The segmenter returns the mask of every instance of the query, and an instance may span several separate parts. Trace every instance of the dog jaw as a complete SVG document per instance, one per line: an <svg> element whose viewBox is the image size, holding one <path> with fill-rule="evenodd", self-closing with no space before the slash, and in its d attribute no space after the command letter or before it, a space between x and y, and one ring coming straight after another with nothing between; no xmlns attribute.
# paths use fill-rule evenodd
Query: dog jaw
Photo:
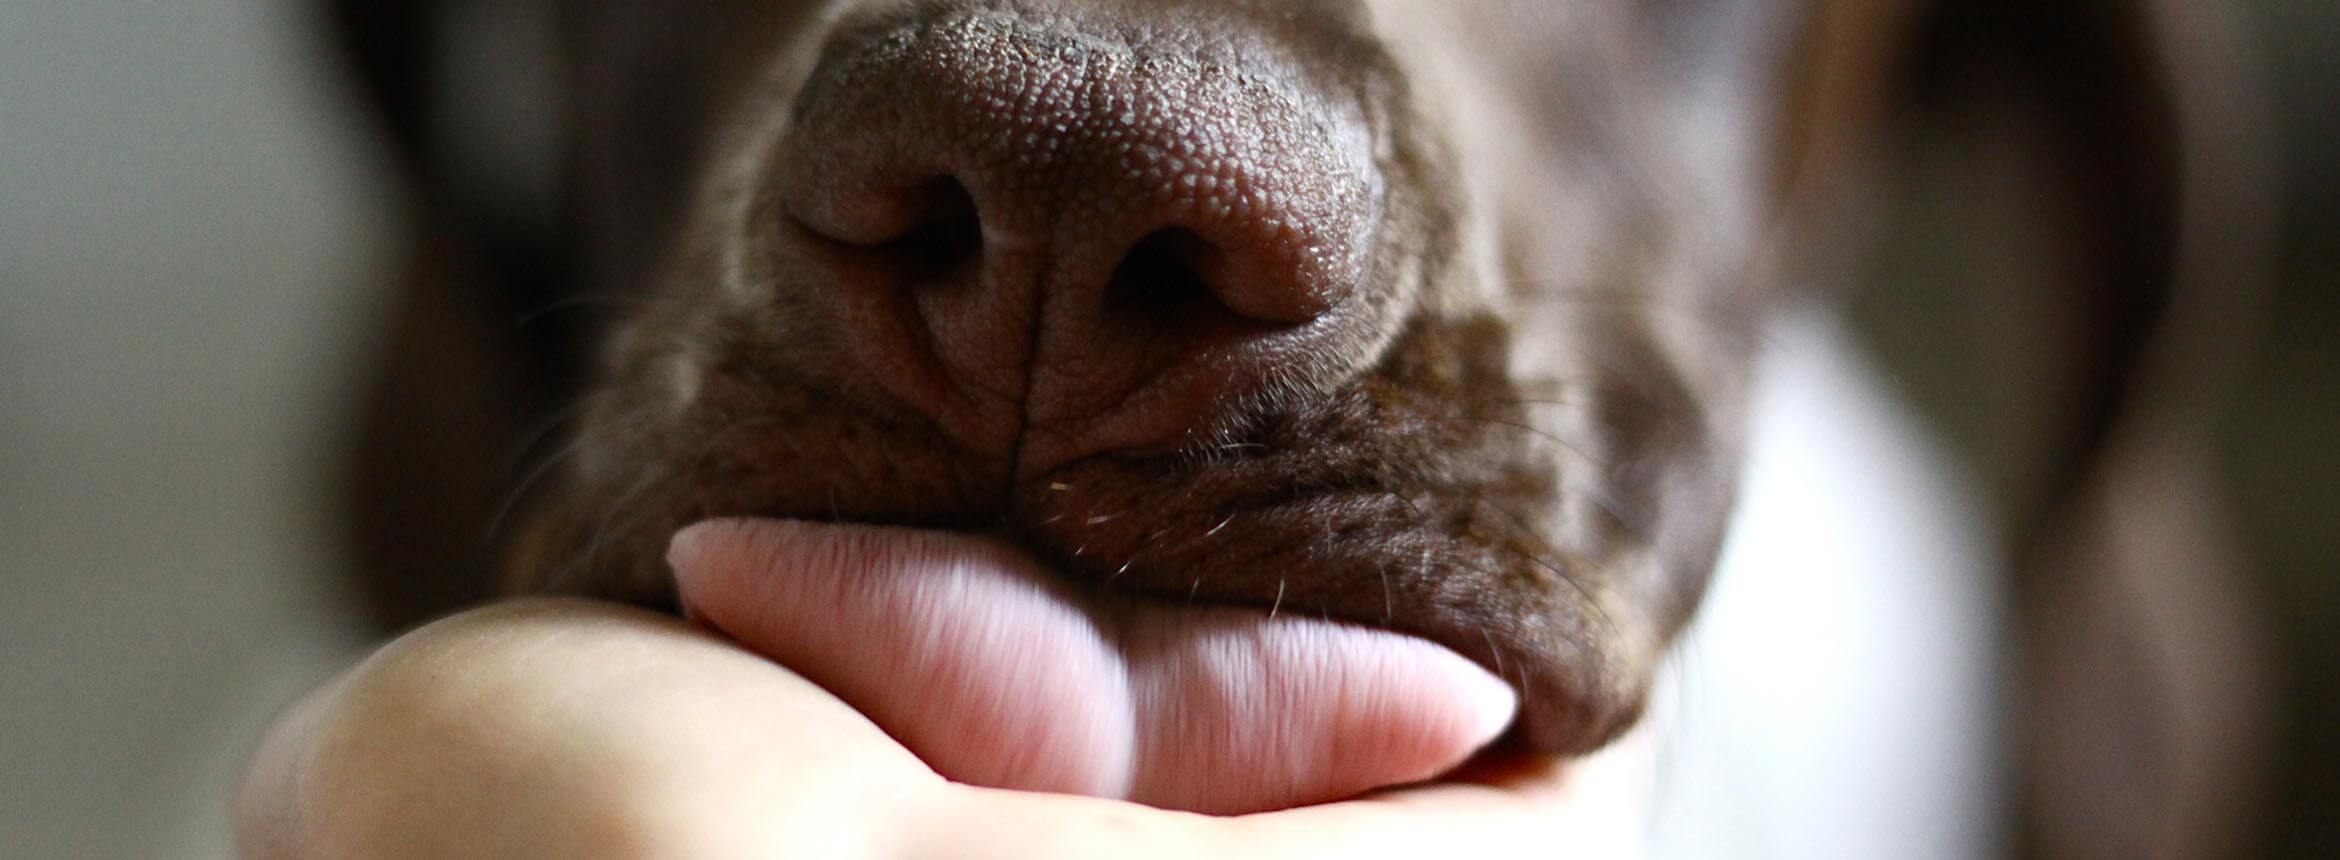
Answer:
<svg viewBox="0 0 2340 860"><path fill-rule="evenodd" d="M673 605L673 584L662 560L669 535L697 519L737 515L892 524L1005 533L1075 575L1162 598L1275 607L1423 635L1492 669L1520 691L1523 736L1545 752L1585 753L1631 726L1655 661L1702 591L1728 505L1753 318L1751 273L1728 232L1731 194L1684 190L1687 139L1665 93L1629 90L1636 18L1618 4L1493 4L1466 16L1442 4L1405 3L1221 4L1145 7L1238 27L1295 57L1326 57L1305 77L1359 99L1389 193L1366 286L1376 298L1373 326L1310 353L1308 379L1258 388L1171 451L1101 451L1028 476L991 446L971 443L846 362L852 333L824 324L773 257L775 161L791 131L792 108L833 29L873 14L846 3L788 42L724 136L670 270L612 343L604 379L583 417L566 488L522 543L514 569L523 585ZM919 14L1086 15L1082 3L898 4Z"/></svg>

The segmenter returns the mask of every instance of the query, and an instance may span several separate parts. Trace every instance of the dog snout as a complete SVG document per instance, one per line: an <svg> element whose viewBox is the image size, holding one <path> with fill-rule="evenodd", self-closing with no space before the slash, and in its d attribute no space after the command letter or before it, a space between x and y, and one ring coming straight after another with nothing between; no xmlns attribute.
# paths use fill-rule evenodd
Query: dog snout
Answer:
<svg viewBox="0 0 2340 860"><path fill-rule="evenodd" d="M778 160L777 190L802 288L831 304L854 341L887 354L860 363L906 402L932 408L948 429L982 446L1017 448L1026 477L1072 458L1106 450L1177 448L1260 386L1271 385L1362 301L1382 195L1367 127L1354 103L1311 90L1294 70L1256 53L1213 56L1011 15L970 14L838 36L802 90Z"/></svg>

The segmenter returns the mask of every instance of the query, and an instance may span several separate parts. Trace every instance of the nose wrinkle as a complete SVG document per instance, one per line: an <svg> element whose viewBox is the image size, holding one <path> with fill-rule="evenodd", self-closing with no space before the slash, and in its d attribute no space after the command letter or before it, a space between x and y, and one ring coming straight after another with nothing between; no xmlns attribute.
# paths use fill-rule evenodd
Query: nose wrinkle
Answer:
<svg viewBox="0 0 2340 860"><path fill-rule="evenodd" d="M970 14L886 33L832 57L801 98L785 197L791 215L814 232L852 245L879 246L917 230L936 213L912 189L945 178L965 190L981 232L971 274L918 287L912 300L949 386L1014 397L1019 441L1035 425L1059 424L1122 409L1156 377L1180 363L1223 364L1246 340L1317 322L1354 294L1367 266L1381 191L1363 121L1273 72L1126 45L1000 14ZM1155 427L1199 423L1199 417L1143 422ZM1216 316L1182 292L1204 297Z"/></svg>

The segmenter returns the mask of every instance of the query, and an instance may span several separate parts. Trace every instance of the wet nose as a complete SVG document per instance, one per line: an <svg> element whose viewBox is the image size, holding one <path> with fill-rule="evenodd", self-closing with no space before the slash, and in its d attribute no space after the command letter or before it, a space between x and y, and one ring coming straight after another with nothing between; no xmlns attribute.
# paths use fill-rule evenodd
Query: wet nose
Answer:
<svg viewBox="0 0 2340 860"><path fill-rule="evenodd" d="M822 292L878 383L935 414L958 436L1023 449L1023 472L1101 450L1174 448L1206 430L1248 392L1288 374L1296 351L1359 305L1383 195L1367 127L1354 103L1315 91L1267 52L1179 50L1007 15L974 15L841 36L829 46L795 103L791 129L777 154L779 200L807 290Z"/></svg>

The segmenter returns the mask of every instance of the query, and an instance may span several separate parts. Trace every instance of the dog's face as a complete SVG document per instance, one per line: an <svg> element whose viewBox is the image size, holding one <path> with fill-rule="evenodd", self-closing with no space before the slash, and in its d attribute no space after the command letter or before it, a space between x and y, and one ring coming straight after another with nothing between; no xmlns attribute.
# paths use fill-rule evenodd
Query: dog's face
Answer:
<svg viewBox="0 0 2340 860"><path fill-rule="evenodd" d="M1006 534L1076 576L1171 599L1277 607L1427 636L1497 671L1521 692L1523 735L1545 751L1583 752L1630 725L1657 657L1701 592L1729 502L1744 380L1765 289L1748 239L1761 221L1763 141L1726 112L1700 111L1690 70L1652 67L1681 29L1640 3L1020 0L866 1L757 14L741 68L707 76L745 82L700 145L704 170L661 273L612 339L560 491L521 553L522 577L547 587L670 601L663 547L677 527L709 516L744 515L899 524Z"/></svg>

